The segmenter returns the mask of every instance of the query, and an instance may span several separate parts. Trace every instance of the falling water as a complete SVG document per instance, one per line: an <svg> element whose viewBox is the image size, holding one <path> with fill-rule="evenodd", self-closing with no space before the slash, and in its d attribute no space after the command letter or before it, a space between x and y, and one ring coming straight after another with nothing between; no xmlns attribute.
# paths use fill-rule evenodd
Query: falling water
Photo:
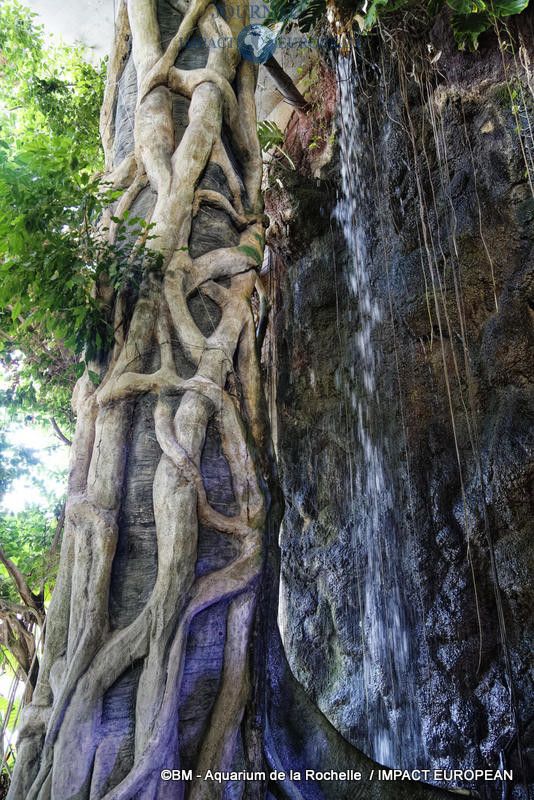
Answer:
<svg viewBox="0 0 534 800"><path fill-rule="evenodd" d="M377 761L390 766L421 766L424 756L417 701L413 687L418 658L413 642L416 625L408 596L409 576L407 545L409 538L403 522L400 495L385 428L379 393L393 394L395 386L378 386L381 365L380 332L388 318L373 287L372 266L375 262L376 237L371 229L377 218L377 189L369 153L369 135L356 100L357 75L351 60L340 56L337 67L340 92L340 146L342 185L334 215L344 235L349 255L346 274L353 309L352 335L343 377L350 456L349 471L352 477L352 538L355 560L354 607L359 618L363 661L362 670L367 712L367 751Z"/></svg>

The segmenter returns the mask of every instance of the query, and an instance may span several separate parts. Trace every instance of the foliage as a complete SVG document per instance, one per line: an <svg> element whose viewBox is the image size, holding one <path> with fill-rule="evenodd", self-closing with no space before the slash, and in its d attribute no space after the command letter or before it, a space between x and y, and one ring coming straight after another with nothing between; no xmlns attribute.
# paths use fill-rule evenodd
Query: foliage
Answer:
<svg viewBox="0 0 534 800"><path fill-rule="evenodd" d="M19 476L22 470L31 465L35 465L37 461L34 451L23 447L11 448L8 439L7 434L5 429L0 429L0 499L4 496L9 486L15 478Z"/></svg>
<svg viewBox="0 0 534 800"><path fill-rule="evenodd" d="M284 142L284 135L283 133L274 121L263 121L258 124L258 135L261 149L263 152L267 152L274 147L282 145Z"/></svg>
<svg viewBox="0 0 534 800"><path fill-rule="evenodd" d="M96 284L103 282L114 291L136 291L142 269L159 267L159 256L145 252L151 226L128 213L110 219L115 228L114 244L108 244L105 227L95 228L104 208L114 205L120 194L98 180L103 163L99 132L99 112L102 101L105 65L91 66L80 48L47 46L41 26L35 25L35 15L14 0L6 0L0 7L0 378L0 401L5 423L50 420L69 437L73 422L70 400L73 384L90 362L111 346L115 334L106 308L97 300ZM35 678L36 629L44 623L45 605L53 586L62 516L57 498L48 499L17 514L0 513L0 647L5 663L33 682ZM0 497L22 473L40 483L36 456L23 448L15 452L5 428L0 429ZM47 493L47 481L41 481L42 496ZM100 376L90 370L89 376L97 383Z"/></svg>
<svg viewBox="0 0 534 800"><path fill-rule="evenodd" d="M64 500L56 495L57 489L54 483L61 485L65 478L65 472L56 466L57 460L53 458L54 466L53 471L42 461L42 451L20 445L20 429L13 428L12 421L7 415L6 421L11 426L0 428L0 504L17 483L23 482L31 486L33 503L16 512L10 511L0 505L0 620L6 615L1 601L18 604L27 602L6 565L6 559L11 560L23 574L29 592L42 599L43 604L50 596L55 574L59 533L58 522L62 517ZM50 445L53 450L65 445ZM49 551L54 544L54 553Z"/></svg>
<svg viewBox="0 0 534 800"><path fill-rule="evenodd" d="M303 32L309 32L324 14L326 9L326 0L271 0L269 5L270 11L265 24L271 24L277 22L282 22L282 30L292 22L297 22L299 29Z"/></svg>
<svg viewBox="0 0 534 800"><path fill-rule="evenodd" d="M9 0L0 7L0 287L0 362L11 384L4 400L14 408L41 421L55 416L68 433L73 421L70 403L73 383L86 368L79 355L88 363L112 345L114 330L94 292L95 284L102 274L115 290L137 283L143 266L157 267L159 258L146 252L150 226L137 217L111 218L118 228L114 245L96 235L94 227L104 207L118 200L119 192L105 191L94 172L102 167L99 131L99 111L103 94L104 64L95 67L85 61L83 49L68 47L52 48L45 46L42 29L34 23L34 15L14 0ZM137 239L143 242L132 255L132 245Z"/></svg>
<svg viewBox="0 0 534 800"><path fill-rule="evenodd" d="M37 595L42 592L44 601L49 599L53 585L57 557L46 558L52 544L60 510L56 498L50 498L48 508L32 505L17 513L7 512L0 513L0 543L6 556L14 561L24 575L32 592ZM5 567L0 564L0 600L8 600L15 603L20 603L20 597Z"/></svg>
<svg viewBox="0 0 534 800"><path fill-rule="evenodd" d="M2 493L13 488L13 482L25 479L33 486L41 488L39 504L28 505L17 513L0 509L0 674L12 676L15 682L21 681L25 687L22 702L27 703L31 698L38 672L38 649L45 618L46 606L51 596L58 565L60 536L64 517L64 502L50 493L49 471L44 471L35 451L16 446L10 431L2 430L0 441L0 481ZM3 728L12 730L17 718L17 710L6 719L7 708L0 705L0 719Z"/></svg>
<svg viewBox="0 0 534 800"><path fill-rule="evenodd" d="M472 50L477 48L479 35L494 26L495 21L512 15L521 13L528 5L529 0L471 0L446 0L447 4L454 12L451 22L455 37L461 50L467 47Z"/></svg>
<svg viewBox="0 0 534 800"><path fill-rule="evenodd" d="M95 256L86 249L89 225L99 211L95 183L89 176L101 166L98 122L103 93L104 64L95 67L85 61L82 49L70 47L50 48L45 43L42 27L35 25L34 15L14 0L7 0L0 9L0 360L11 379L10 400L30 413L66 415L66 424L71 421L68 401L77 369L76 356L89 340L97 344L102 338L100 314L90 293L95 280Z"/></svg>
<svg viewBox="0 0 534 800"><path fill-rule="evenodd" d="M281 147L284 143L285 139L284 134L275 122L267 120L259 123L257 127L259 140L261 151L266 153L274 149L287 159L292 169L295 169L295 165L290 157Z"/></svg>
<svg viewBox="0 0 534 800"><path fill-rule="evenodd" d="M454 12L451 22L454 35L460 49L467 47L472 50L477 48L479 35L492 27L497 20L523 12L528 5L529 0L427 0L427 11L432 17L446 5ZM282 23L282 30L289 24L296 23L302 32L309 32L327 12L327 0L273 0L270 5L270 14L265 24ZM379 17L396 11L402 7L409 6L412 0L367 0L363 2L348 3L354 20L358 21L362 33L367 33L373 28ZM347 9L347 3L341 2L340 6L341 10Z"/></svg>
<svg viewBox="0 0 534 800"><path fill-rule="evenodd" d="M68 172L83 169L83 161L91 168L97 167L100 160L98 129L99 112L103 95L104 63L95 67L86 60L84 48L63 46L53 48L45 43L43 27L35 24L35 15L15 0L4 0L0 8L0 102L4 111L3 127L14 128L26 139L25 133L49 134L51 143L54 136L70 138L72 159L79 161Z"/></svg>

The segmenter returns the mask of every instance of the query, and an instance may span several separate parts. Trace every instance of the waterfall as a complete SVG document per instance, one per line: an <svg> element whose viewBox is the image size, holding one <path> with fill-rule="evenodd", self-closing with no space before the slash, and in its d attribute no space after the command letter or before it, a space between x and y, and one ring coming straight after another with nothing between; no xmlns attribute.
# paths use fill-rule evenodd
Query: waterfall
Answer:
<svg viewBox="0 0 534 800"><path fill-rule="evenodd" d="M393 420L385 420L380 398L391 399L398 386L379 384L380 366L385 355L381 351L381 330L390 323L389 310L379 302L379 294L373 286L381 259L380 240L380 213L377 209L378 175L374 174L369 125L359 106L357 95L362 80L350 58L338 56L337 73L340 97L339 136L342 183L334 216L344 236L348 253L345 278L352 308L351 337L342 375L338 375L338 384L344 395L344 412L346 416L349 457L348 469L351 477L351 520L354 555L354 610L359 621L363 664L361 670L367 715L366 747L369 755L387 766L421 767L425 758L414 679L420 650L412 640L417 626L409 548L410 537L402 488L387 431ZM385 128L380 135L388 138Z"/></svg>

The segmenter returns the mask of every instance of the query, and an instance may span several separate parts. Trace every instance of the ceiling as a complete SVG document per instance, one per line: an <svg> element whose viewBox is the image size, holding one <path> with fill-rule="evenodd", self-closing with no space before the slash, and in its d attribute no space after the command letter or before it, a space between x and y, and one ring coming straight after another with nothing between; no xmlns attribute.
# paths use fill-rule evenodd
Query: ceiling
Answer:
<svg viewBox="0 0 534 800"><path fill-rule="evenodd" d="M113 37L114 5L119 0L23 0L24 4L39 15L39 22L44 25L46 30L56 38L61 37L68 45L78 41L85 45L94 56L94 60L98 60L109 54Z"/></svg>

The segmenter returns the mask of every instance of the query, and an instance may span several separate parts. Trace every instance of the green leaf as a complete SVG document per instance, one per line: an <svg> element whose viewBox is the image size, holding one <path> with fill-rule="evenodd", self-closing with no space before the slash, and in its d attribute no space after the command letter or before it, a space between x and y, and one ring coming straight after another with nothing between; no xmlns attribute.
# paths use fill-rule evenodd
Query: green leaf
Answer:
<svg viewBox="0 0 534 800"><path fill-rule="evenodd" d="M80 362L74 365L74 374L77 380L78 379L83 375L83 374L85 370L85 364L84 362Z"/></svg>
<svg viewBox="0 0 534 800"><path fill-rule="evenodd" d="M16 322L20 314L22 308L22 304L20 300L17 300L17 301L14 306L11 314L11 318L13 322Z"/></svg>
<svg viewBox="0 0 534 800"><path fill-rule="evenodd" d="M258 135L261 149L263 152L267 152L276 146L279 146L284 143L284 134L274 121L263 121L258 124Z"/></svg>
<svg viewBox="0 0 534 800"><path fill-rule="evenodd" d="M490 5L491 11L498 17L503 17L520 13L528 7L529 0L491 0Z"/></svg>
<svg viewBox="0 0 534 800"><path fill-rule="evenodd" d="M478 46L478 37L492 26L492 21L490 15L486 12L463 15L461 14L455 14L452 18L451 23L455 37L460 49L465 49L466 45L469 50L476 50Z"/></svg>
<svg viewBox="0 0 534 800"><path fill-rule="evenodd" d="M363 30L368 31L373 27L379 15L388 12L394 11L405 5L410 0L373 0L365 15L363 23Z"/></svg>
<svg viewBox="0 0 534 800"><path fill-rule="evenodd" d="M447 0L448 5L460 16L466 16L486 10L486 4L481 0Z"/></svg>

